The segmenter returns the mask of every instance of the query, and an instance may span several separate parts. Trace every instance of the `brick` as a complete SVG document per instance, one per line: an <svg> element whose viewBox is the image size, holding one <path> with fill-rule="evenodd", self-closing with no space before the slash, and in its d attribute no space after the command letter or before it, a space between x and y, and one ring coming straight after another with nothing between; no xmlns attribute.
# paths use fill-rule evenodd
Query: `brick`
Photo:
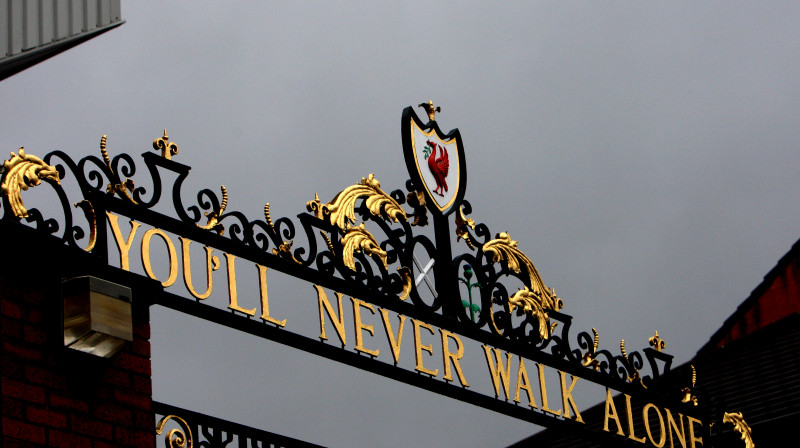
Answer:
<svg viewBox="0 0 800 448"><path fill-rule="evenodd" d="M151 363L149 359L126 352L122 352L117 355L114 360L115 365L119 366L120 368L149 376L151 375Z"/></svg>
<svg viewBox="0 0 800 448"><path fill-rule="evenodd" d="M105 383L125 387L131 387L131 379L129 373L120 369L111 367L104 370L101 380Z"/></svg>
<svg viewBox="0 0 800 448"><path fill-rule="evenodd" d="M66 379L63 377L49 370L38 367L30 366L26 366L24 369L25 379L30 383L42 385L61 390L66 389Z"/></svg>
<svg viewBox="0 0 800 448"><path fill-rule="evenodd" d="M118 445L105 442L96 440L94 442L93 440L92 448L118 448Z"/></svg>
<svg viewBox="0 0 800 448"><path fill-rule="evenodd" d="M5 396L17 398L26 401L42 404L44 404L46 396L44 388L5 378L2 378L2 395Z"/></svg>
<svg viewBox="0 0 800 448"><path fill-rule="evenodd" d="M150 430L154 428L155 416L153 412L138 411L134 411L134 427L138 429Z"/></svg>
<svg viewBox="0 0 800 448"><path fill-rule="evenodd" d="M109 423L99 421L93 418L90 418L81 414L72 414L70 421L70 426L75 432L96 438L111 440L113 434L112 425Z"/></svg>
<svg viewBox="0 0 800 448"><path fill-rule="evenodd" d="M0 303L0 314L16 319L22 319L23 315L22 308L18 304L13 302L9 300L2 300Z"/></svg>
<svg viewBox="0 0 800 448"><path fill-rule="evenodd" d="M105 421L125 426L133 426L133 412L116 405L109 403L99 403L94 409L92 414L97 418Z"/></svg>
<svg viewBox="0 0 800 448"><path fill-rule="evenodd" d="M152 404L152 398L148 395L141 394L125 390L114 390L114 398L120 403L130 405L139 409L147 411L151 410Z"/></svg>
<svg viewBox="0 0 800 448"><path fill-rule="evenodd" d="M155 438L152 431L133 431L129 429L121 427L116 427L114 434L114 441L123 445L141 448L152 448L155 442Z"/></svg>
<svg viewBox="0 0 800 448"><path fill-rule="evenodd" d="M44 444L46 441L45 432L44 428L20 421L7 418L3 418L2 424L3 434L4 436L18 439L40 444Z"/></svg>
<svg viewBox="0 0 800 448"><path fill-rule="evenodd" d="M23 339L23 328L22 323L18 320L4 316L0 320L0 334L12 338L19 339Z"/></svg>
<svg viewBox="0 0 800 448"><path fill-rule="evenodd" d="M26 285L25 290L25 295L24 299L26 302L38 305L43 303L45 299L45 295L43 289L38 285L34 286L30 286Z"/></svg>
<svg viewBox="0 0 800 448"><path fill-rule="evenodd" d="M30 323L33 324L37 324L41 323L42 319L42 314L40 311L34 310L28 310L25 315L25 320Z"/></svg>
<svg viewBox="0 0 800 448"><path fill-rule="evenodd" d="M49 443L51 447L66 448L91 448L92 442L90 438L70 433L55 430L51 430L49 433Z"/></svg>
<svg viewBox="0 0 800 448"><path fill-rule="evenodd" d="M152 381L151 377L147 376L139 375L133 375L133 389L137 392L148 395L152 395Z"/></svg>
<svg viewBox="0 0 800 448"><path fill-rule="evenodd" d="M136 339L132 342L131 346L133 353L144 357L149 359L151 356L151 348L149 340L140 339Z"/></svg>
<svg viewBox="0 0 800 448"><path fill-rule="evenodd" d="M10 342L3 342L3 348L4 352L26 360L33 361L40 361L42 358L42 354L40 350L36 350L32 348L22 345Z"/></svg>
<svg viewBox="0 0 800 448"><path fill-rule="evenodd" d="M14 379L21 379L23 372L22 366L15 360L7 356L3 356L0 360L0 375Z"/></svg>
<svg viewBox="0 0 800 448"><path fill-rule="evenodd" d="M24 330L24 340L29 343L37 345L43 345L47 342L47 337L45 331L41 328L37 326L25 325Z"/></svg>
<svg viewBox="0 0 800 448"><path fill-rule="evenodd" d="M62 395L55 393L51 393L49 401L50 406L55 408L73 410L73 411L88 412L89 408L88 404L86 401L73 398Z"/></svg>
<svg viewBox="0 0 800 448"><path fill-rule="evenodd" d="M26 417L29 422L41 424L43 426L63 429L67 427L67 415L63 412L59 412L44 408L28 406L26 412Z"/></svg>
<svg viewBox="0 0 800 448"><path fill-rule="evenodd" d="M9 417L18 418L24 420L25 418L25 404L23 401L15 399L8 397L3 397L2 402L2 415L5 417Z"/></svg>
<svg viewBox="0 0 800 448"><path fill-rule="evenodd" d="M151 335L150 332L150 327L149 323L141 323L139 324L134 324L133 332L136 337L141 338L145 340L149 340Z"/></svg>

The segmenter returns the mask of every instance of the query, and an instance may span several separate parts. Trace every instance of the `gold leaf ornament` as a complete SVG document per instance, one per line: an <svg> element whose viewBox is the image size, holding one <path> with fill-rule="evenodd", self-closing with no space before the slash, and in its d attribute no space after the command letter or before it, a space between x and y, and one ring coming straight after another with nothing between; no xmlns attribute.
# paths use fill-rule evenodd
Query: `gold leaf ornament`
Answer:
<svg viewBox="0 0 800 448"><path fill-rule="evenodd" d="M355 223L355 203L359 198L366 197L366 205L372 215L381 216L382 207L388 216L396 223L400 218L407 219L406 213L402 209L399 203L380 188L380 183L372 173L366 178L362 178L360 183L347 188L335 196L331 202L326 205L319 204L319 199L307 203L307 208L319 217L325 214L330 215L331 223L337 226L344 231L348 231L348 223Z"/></svg>
<svg viewBox="0 0 800 448"><path fill-rule="evenodd" d="M363 223L358 226L350 227L345 234L341 241L343 248L343 252L342 256L344 264L350 269L355 270L355 263L354 256L355 252L362 252L368 255L375 255L382 261L384 268L388 268L387 261L387 252L381 249L378 243L372 234L366 230Z"/></svg>
<svg viewBox="0 0 800 448"><path fill-rule="evenodd" d="M734 430L738 431L741 435L741 439L745 442L745 448L756 448L752 438L752 431L748 424L744 420L741 412L735 413L731 413L725 412L723 416L723 423L730 423L734 425Z"/></svg>
<svg viewBox="0 0 800 448"><path fill-rule="evenodd" d="M548 339L551 334L551 327L547 310L552 308L552 300L543 299L540 294L536 293L525 287L523 289L516 292L508 299L509 311L513 312L517 309L538 320L539 326L539 334L542 339Z"/></svg>
<svg viewBox="0 0 800 448"><path fill-rule="evenodd" d="M21 197L21 191L40 184L42 179L60 184L60 178L56 168L47 164L41 159L33 155L26 154L23 147L19 147L18 155L11 151L9 160L3 163L3 181L0 185L0 192L7 196L13 213L18 217L24 218L29 216L28 211L25 207Z"/></svg>
<svg viewBox="0 0 800 448"><path fill-rule="evenodd" d="M458 212L456 215L456 229L457 241L463 239L466 243L470 249L474 250L475 246L474 242L471 238L469 233L468 228L475 229L475 220L466 217L463 211L463 206L458 208Z"/></svg>

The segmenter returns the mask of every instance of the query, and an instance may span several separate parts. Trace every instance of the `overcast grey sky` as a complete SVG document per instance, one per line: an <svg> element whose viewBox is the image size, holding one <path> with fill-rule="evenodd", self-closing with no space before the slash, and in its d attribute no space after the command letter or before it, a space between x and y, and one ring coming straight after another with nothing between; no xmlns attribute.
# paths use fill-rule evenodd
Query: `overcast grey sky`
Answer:
<svg viewBox="0 0 800 448"><path fill-rule="evenodd" d="M460 2L454 5L437 2L162 2L122 1L125 25L0 83L2 126L0 149L40 155L59 148L77 159L98 152L99 137L107 133L111 154L147 152L165 127L181 150L175 159L193 167L186 191L227 185L230 207L258 219L265 202L271 202L273 217L298 215L317 191L323 201L373 172L387 191L404 187L405 178L399 125L402 108L432 99L444 109L436 118L443 130L461 129L470 179L465 197L473 204L473 217L495 232L508 231L535 263L545 283L563 298L576 330L599 329L602 345L613 350L624 337L631 349L643 348L656 328L679 363L690 359L799 237L800 46L798 2ZM152 309L154 399L328 446L505 446L538 430L534 426L236 332L156 308ZM277 313L315 313L313 288L275 276L269 290ZM315 332L314 315L299 327Z"/></svg>

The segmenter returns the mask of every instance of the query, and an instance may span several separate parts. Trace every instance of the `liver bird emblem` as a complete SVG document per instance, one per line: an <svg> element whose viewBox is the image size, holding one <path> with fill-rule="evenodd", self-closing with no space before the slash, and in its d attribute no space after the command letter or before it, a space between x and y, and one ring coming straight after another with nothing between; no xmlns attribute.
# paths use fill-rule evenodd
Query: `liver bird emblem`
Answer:
<svg viewBox="0 0 800 448"><path fill-rule="evenodd" d="M438 145L430 140L427 140L428 147L432 149L428 155L426 147L427 160L429 169L434 178L436 183L436 187L432 192L443 196L448 190L446 179L449 172L449 158L447 150L444 145ZM440 149L440 152L437 159L437 149Z"/></svg>

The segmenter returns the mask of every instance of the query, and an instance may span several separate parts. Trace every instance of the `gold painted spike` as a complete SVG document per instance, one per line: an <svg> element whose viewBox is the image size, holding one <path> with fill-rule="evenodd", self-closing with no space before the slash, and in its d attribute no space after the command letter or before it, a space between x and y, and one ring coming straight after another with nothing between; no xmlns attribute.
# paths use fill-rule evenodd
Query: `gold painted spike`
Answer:
<svg viewBox="0 0 800 448"><path fill-rule="evenodd" d="M734 425L734 430L738 431L741 435L741 439L745 442L745 448L754 448L755 446L752 437L752 431L748 424L744 420L741 412L735 413L731 413L725 412L723 416L723 423L730 423Z"/></svg>
<svg viewBox="0 0 800 448"><path fill-rule="evenodd" d="M19 147L18 154L10 152L10 159L3 163L3 180L0 186L0 193L7 196L13 213L20 218L25 218L29 216L21 197L21 191L26 190L30 187L39 185L43 179L60 185L60 178L56 168L47 164L41 159L33 155L26 154L23 147Z"/></svg>
<svg viewBox="0 0 800 448"><path fill-rule="evenodd" d="M79 208L83 211L86 218L89 224L90 233L89 234L89 241L87 246L84 250L88 252L92 251L96 244L97 230L97 224L96 215L93 206L89 200L84 199L79 202L74 204L74 207Z"/></svg>
<svg viewBox="0 0 800 448"><path fill-rule="evenodd" d="M539 324L539 334L542 339L549 339L551 334L550 330L551 328L547 311L553 307L546 306L550 303L542 301L542 296L532 291L526 287L516 292L508 299L509 311L513 313L519 307L518 313L524 312L530 316L537 319Z"/></svg>
<svg viewBox="0 0 800 448"><path fill-rule="evenodd" d="M318 196L315 201L307 203L308 211L316 211L316 216L320 217L324 214L330 215L331 223L337 226L344 231L348 231L348 223L355 223L355 201L362 197L366 197L366 205L372 215L381 217L381 208L385 208L387 215L396 223L400 218L407 219L406 214L395 200L380 188L380 183L371 173L367 178L363 178L360 183L345 189L335 196L331 202L326 205L318 205Z"/></svg>
<svg viewBox="0 0 800 448"><path fill-rule="evenodd" d="M265 220L269 228L272 233L276 233L275 230L274 225L271 219L270 214L270 204L266 203L264 207L264 212Z"/></svg>
<svg viewBox="0 0 800 448"><path fill-rule="evenodd" d="M134 200L130 193L132 193L134 189L134 182L131 178L126 178L125 182L114 184L109 183L106 190L107 193L112 194L117 193L122 198L126 199L134 205L138 205L137 201ZM102 135L100 143L100 148L103 159L109 169L116 177L121 179L114 170L111 163L111 160L106 149L107 145L107 135Z"/></svg>
<svg viewBox="0 0 800 448"><path fill-rule="evenodd" d="M441 107L437 106L435 108L431 99L428 103L422 103L417 106L423 108L426 112L430 121L435 121L435 113L441 112Z"/></svg>
<svg viewBox="0 0 800 448"><path fill-rule="evenodd" d="M378 243L372 234L366 230L363 223L358 226L350 227L345 234L341 241L343 248L343 253L342 255L344 264L350 269L355 270L355 266L354 253L363 251L365 254L378 256L382 262L385 268L388 268L387 261L387 252L381 249Z"/></svg>
<svg viewBox="0 0 800 448"><path fill-rule="evenodd" d="M401 276L403 280L403 288L401 293L398 299L405 301L409 297L413 284L410 267L402 266L397 269Z"/></svg>
<svg viewBox="0 0 800 448"><path fill-rule="evenodd" d="M193 436L190 427L184 419L175 415L167 415L160 420L156 429L156 434L161 435L167 422L173 419L178 423L181 429L176 428L169 431L165 436L165 446L172 448L193 448Z"/></svg>
<svg viewBox="0 0 800 448"><path fill-rule="evenodd" d="M509 268L518 274L521 269L521 264L524 265L529 276L529 287L532 292L541 296L541 302L545 308L557 311L563 308L563 301L556 296L554 290L549 290L543 282L537 270L530 259L522 252L517 247L518 242L511 239L508 233L503 232L496 235L496 239L490 241L483 245L482 249L484 253L492 254L492 262L496 263L505 260Z"/></svg>
<svg viewBox="0 0 800 448"><path fill-rule="evenodd" d="M680 402L687 403L692 402L694 406L698 406L698 398L692 394L692 390L696 384L696 371L694 366L690 365L692 373L692 383L691 388L687 387L681 389L682 397Z"/></svg>
<svg viewBox="0 0 800 448"><path fill-rule="evenodd" d="M659 337L657 330L656 330L653 337L649 338L649 342L650 346L654 348L656 351L661 352L666 346L666 344L664 340Z"/></svg>
<svg viewBox="0 0 800 448"><path fill-rule="evenodd" d="M153 141L153 148L156 150L160 150L162 157L171 160L172 156L177 155L179 151L178 145L173 142L169 142L169 138L167 134L167 130L164 128L164 133L162 137L158 138Z"/></svg>
<svg viewBox="0 0 800 448"><path fill-rule="evenodd" d="M585 367L592 367L595 371L599 370L600 364L599 360L594 358L593 353L596 353L597 349L599 345L599 334L595 328L591 328L594 335L593 350L589 350L583 355L582 360L582 365Z"/></svg>
<svg viewBox="0 0 800 448"><path fill-rule="evenodd" d="M327 233L322 230L319 230L320 235L322 236L326 243L326 245L331 253L335 254L334 248L331 240L327 234Z"/></svg>
<svg viewBox="0 0 800 448"><path fill-rule="evenodd" d="M204 226L197 225L203 229L216 231L220 235L224 234L224 227L219 221L227 206L228 200L228 196L227 191L224 185L221 186L222 200L219 210L205 213L205 215L208 219L208 223Z"/></svg>
<svg viewBox="0 0 800 448"><path fill-rule="evenodd" d="M289 241L285 241L276 249L272 250L273 255L281 256L280 257L294 262L298 264L303 264L293 256L291 249L293 244L293 240Z"/></svg>
<svg viewBox="0 0 800 448"><path fill-rule="evenodd" d="M638 382L644 389L648 388L641 382L641 378L639 372L634 367L634 372L632 376L631 376L626 379L632 384ZM629 361L627 352L626 352L624 339L622 339L620 343L620 350L623 357L626 361Z"/></svg>
<svg viewBox="0 0 800 448"><path fill-rule="evenodd" d="M457 241L463 238L470 249L474 250L476 247L473 240L471 238L467 227L475 229L475 221L472 219L466 217L463 211L463 206L460 206L456 215L456 229Z"/></svg>

